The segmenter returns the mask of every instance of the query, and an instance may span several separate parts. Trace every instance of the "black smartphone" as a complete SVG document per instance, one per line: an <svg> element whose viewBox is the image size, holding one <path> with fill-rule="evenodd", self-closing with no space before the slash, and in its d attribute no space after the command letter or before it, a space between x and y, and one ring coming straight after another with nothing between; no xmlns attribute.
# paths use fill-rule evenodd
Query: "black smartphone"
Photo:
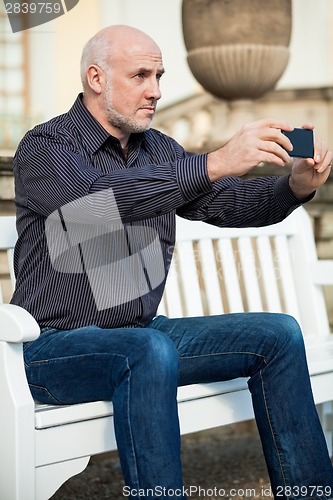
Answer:
<svg viewBox="0 0 333 500"><path fill-rule="evenodd" d="M291 157L308 158L314 158L314 143L313 130L311 130L300 128L294 128L294 131L282 131L290 140L293 146L293 150L287 152Z"/></svg>

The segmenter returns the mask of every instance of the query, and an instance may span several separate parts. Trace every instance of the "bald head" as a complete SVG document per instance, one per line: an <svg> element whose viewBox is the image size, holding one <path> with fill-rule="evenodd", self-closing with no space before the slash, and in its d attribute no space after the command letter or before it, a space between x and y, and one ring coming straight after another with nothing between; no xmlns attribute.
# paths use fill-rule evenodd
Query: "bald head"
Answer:
<svg viewBox="0 0 333 500"><path fill-rule="evenodd" d="M119 139L122 145L126 146L131 133L141 133L147 131L155 114L157 102L161 97L160 80L164 72L162 56L160 49L153 39L143 32L133 27L121 25L113 25L98 32L84 47L81 64L81 71L83 87L83 103L90 112L110 134Z"/></svg>
<svg viewBox="0 0 333 500"><path fill-rule="evenodd" d="M89 66L96 64L106 71L111 70L114 61L127 54L132 53L144 47L144 50L161 54L158 46L152 38L142 31L133 27L125 25L112 25L101 30L88 41L84 47L81 60L81 79L84 90L87 90L87 79L86 74Z"/></svg>

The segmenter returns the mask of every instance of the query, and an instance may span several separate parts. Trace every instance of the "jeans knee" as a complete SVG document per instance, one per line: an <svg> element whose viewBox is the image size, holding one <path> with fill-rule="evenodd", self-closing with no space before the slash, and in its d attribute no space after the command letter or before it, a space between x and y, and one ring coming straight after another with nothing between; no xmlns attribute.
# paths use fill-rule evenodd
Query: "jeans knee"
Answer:
<svg viewBox="0 0 333 500"><path fill-rule="evenodd" d="M140 364L146 367L147 371L151 373L152 376L158 374L160 378L164 374L169 377L172 376L178 376L179 364L179 354L174 344L170 338L164 334L156 330L150 329L146 329L140 350L140 352L138 352Z"/></svg>
<svg viewBox="0 0 333 500"><path fill-rule="evenodd" d="M301 356L301 358L305 358L305 349L303 335L299 324L294 317L286 314L276 314L274 322L274 332L275 342L274 353L283 352L286 357L290 357Z"/></svg>
<svg viewBox="0 0 333 500"><path fill-rule="evenodd" d="M294 317L287 314L278 314L277 325L276 323L277 334L282 338L284 337L287 342L293 344L303 344L303 337L301 329L299 324Z"/></svg>

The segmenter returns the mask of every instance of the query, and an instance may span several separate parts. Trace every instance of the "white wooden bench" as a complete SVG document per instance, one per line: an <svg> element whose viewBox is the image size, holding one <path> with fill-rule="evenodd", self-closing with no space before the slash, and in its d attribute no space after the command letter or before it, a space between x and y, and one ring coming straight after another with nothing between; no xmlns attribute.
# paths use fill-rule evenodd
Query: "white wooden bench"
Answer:
<svg viewBox="0 0 333 500"><path fill-rule="evenodd" d="M176 253L160 312L172 317L245 311L263 311L286 312L296 317L301 324L306 341L313 389L331 455L332 453L331 402L333 398L333 342L331 337L322 285L333 284L333 261L318 261L310 218L301 207L282 223L259 229L220 229L198 222L178 221ZM39 326L26 311L13 305L3 304L0 308L0 495L4 500L21 500L48 499L69 477L83 471L92 455L116 449L113 427L112 403L103 401L70 406L35 405L26 382L22 353L22 342L38 338ZM179 409L182 434L254 418L246 379L238 379L228 382L182 387L179 391ZM8 251L10 266L12 262L12 249L16 240L15 217L0 217L0 249Z"/></svg>

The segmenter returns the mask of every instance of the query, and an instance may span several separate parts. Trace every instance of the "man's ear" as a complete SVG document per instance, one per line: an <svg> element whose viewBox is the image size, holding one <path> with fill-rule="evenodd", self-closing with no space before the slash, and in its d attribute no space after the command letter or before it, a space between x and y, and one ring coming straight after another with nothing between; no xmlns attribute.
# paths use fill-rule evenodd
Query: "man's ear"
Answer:
<svg viewBox="0 0 333 500"><path fill-rule="evenodd" d="M86 77L87 75L87 83L91 90L97 94L101 94L102 90L102 86L104 78L103 71L99 66L95 65L90 65L87 70Z"/></svg>

